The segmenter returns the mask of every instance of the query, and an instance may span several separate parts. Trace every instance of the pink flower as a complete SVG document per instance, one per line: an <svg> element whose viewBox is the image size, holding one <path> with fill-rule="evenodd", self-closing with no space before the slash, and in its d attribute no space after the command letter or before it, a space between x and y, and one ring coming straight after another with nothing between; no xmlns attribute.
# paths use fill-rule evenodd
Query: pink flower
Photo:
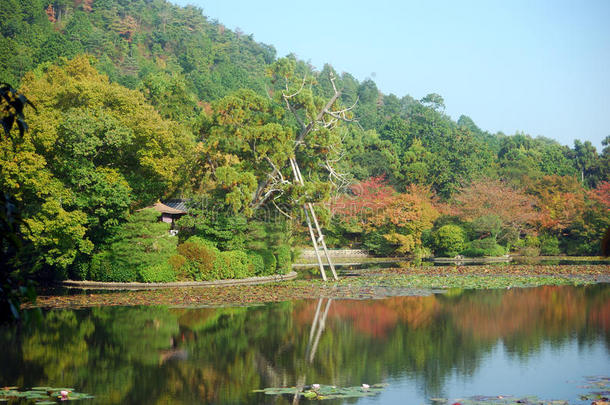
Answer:
<svg viewBox="0 0 610 405"><path fill-rule="evenodd" d="M362 389L364 390L368 390L370 387L370 385L366 384L363 383L362 385Z"/></svg>
<svg viewBox="0 0 610 405"><path fill-rule="evenodd" d="M313 384L312 387L313 390L318 390L320 388L320 384Z"/></svg>
<svg viewBox="0 0 610 405"><path fill-rule="evenodd" d="M61 390L60 392L61 398L60 396L60 400L64 401L68 399L69 391L65 390Z"/></svg>

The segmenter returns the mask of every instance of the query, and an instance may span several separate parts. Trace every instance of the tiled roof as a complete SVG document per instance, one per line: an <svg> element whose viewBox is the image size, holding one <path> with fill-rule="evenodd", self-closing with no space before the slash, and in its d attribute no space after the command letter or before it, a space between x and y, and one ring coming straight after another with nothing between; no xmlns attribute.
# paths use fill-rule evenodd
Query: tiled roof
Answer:
<svg viewBox="0 0 610 405"><path fill-rule="evenodd" d="M159 202L158 202L154 204L153 208L159 212L161 213L170 214L184 214L188 213L186 211L173 208L163 203Z"/></svg>
<svg viewBox="0 0 610 405"><path fill-rule="evenodd" d="M173 209L181 211L185 214L188 210L187 204L189 200L185 199L170 199L168 200L162 201L162 205L163 204Z"/></svg>

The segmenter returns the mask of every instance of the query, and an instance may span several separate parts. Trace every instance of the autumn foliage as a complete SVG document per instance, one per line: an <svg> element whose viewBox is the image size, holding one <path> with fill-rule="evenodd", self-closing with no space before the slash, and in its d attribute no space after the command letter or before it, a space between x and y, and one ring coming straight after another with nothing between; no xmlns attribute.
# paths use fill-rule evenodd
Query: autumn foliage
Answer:
<svg viewBox="0 0 610 405"><path fill-rule="evenodd" d="M582 217L585 210L585 191L576 178L567 176L545 176L531 186L529 192L537 197L537 204L540 211L539 224L540 228L548 230L552 232L563 232Z"/></svg>
<svg viewBox="0 0 610 405"><path fill-rule="evenodd" d="M610 181L603 181L594 189L589 192L589 196L592 200L597 202L602 205L605 209L610 211Z"/></svg>
<svg viewBox="0 0 610 405"><path fill-rule="evenodd" d="M472 183L461 191L454 199L454 203L450 208L450 213L458 216L467 221L472 221L478 218L491 215L498 216L504 229L519 233L529 233L538 219L539 215L535 208L536 200L522 191L518 190L499 180L483 178Z"/></svg>
<svg viewBox="0 0 610 405"><path fill-rule="evenodd" d="M355 184L350 187L351 194L342 194L332 202L331 211L333 215L338 216L347 221L354 220L364 223L368 222L369 218L379 211L388 206L393 200L395 192L393 188L387 184L385 176L377 176Z"/></svg>

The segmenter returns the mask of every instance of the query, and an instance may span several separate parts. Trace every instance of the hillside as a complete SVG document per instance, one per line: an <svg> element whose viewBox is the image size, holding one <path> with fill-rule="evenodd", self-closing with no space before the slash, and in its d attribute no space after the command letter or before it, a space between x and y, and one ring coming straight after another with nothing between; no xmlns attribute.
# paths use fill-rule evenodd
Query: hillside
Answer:
<svg viewBox="0 0 610 405"><path fill-rule="evenodd" d="M359 80L326 64L320 71L291 55L279 59L273 46L256 42L251 35L226 29L221 22L208 20L197 7L178 7L164 0L6 0L0 3L0 81L12 83L36 105L38 111L26 110L31 131L22 139L8 134L1 140L0 185L15 199L27 225L22 234L26 248L17 263L72 277L129 278L148 277L151 267L170 277L194 277L206 268L192 252L240 262L243 269L286 266L288 245L304 242L297 214L304 201L317 203L331 245L360 244L375 253L422 256L432 253L529 251L595 255L607 223L610 162L610 135L600 153L588 142L575 141L573 149L548 138L487 133L465 115L454 121L446 114L443 96L432 93L421 99L381 93L372 79ZM161 198L184 197L201 202L181 224L180 242L165 243L165 230L150 225L150 236L135 235L132 227L149 217L133 213ZM360 217L333 207L331 201L359 198ZM295 158L303 165L304 184L292 184L288 161ZM278 215L283 219L271 225L261 215ZM312 129L300 143L292 141L306 128ZM374 213L362 201L381 204ZM140 274L133 269L145 262L148 267ZM334 116L322 107L330 100L329 108L338 113ZM216 211L214 217L206 211L212 205Z"/></svg>

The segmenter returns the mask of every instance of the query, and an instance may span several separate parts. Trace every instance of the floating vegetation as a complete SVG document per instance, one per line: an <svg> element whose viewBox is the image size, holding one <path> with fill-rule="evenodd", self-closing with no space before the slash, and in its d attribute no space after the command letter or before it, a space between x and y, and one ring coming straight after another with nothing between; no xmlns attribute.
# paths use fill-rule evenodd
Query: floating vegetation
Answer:
<svg viewBox="0 0 610 405"><path fill-rule="evenodd" d="M303 299L331 298L342 299L375 299L395 296L426 295L451 288L468 289L495 289L559 285L585 285L597 282L610 282L610 266L462 266L438 268L411 267L406 268L379 269L363 271L356 277L342 277L338 282L328 283L317 279L288 281L262 285L243 285L215 287L170 288L161 290L151 290L120 292L90 293L78 293L66 295L39 295L36 304L23 305L26 309L32 307L73 308L113 305L165 305L179 307L224 306L229 305L238 306Z"/></svg>
<svg viewBox="0 0 610 405"><path fill-rule="evenodd" d="M581 396L581 399L587 401L596 401L600 404L608 403L610 396L610 377L602 376L598 376L596 377L588 377L586 381L586 385L581 388L584 388L590 390L590 392Z"/></svg>
<svg viewBox="0 0 610 405"><path fill-rule="evenodd" d="M498 405L570 405L566 400L541 400L534 396L530 396L521 398L510 396L505 396L501 395L497 396L479 396L481 395L451 400L443 398L431 398L430 400L436 405L491 405L489 404Z"/></svg>
<svg viewBox="0 0 610 405"><path fill-rule="evenodd" d="M88 394L75 392L73 388L36 387L34 387L30 390L26 391L19 391L19 387L4 387L0 389L0 402L19 403L19 402L32 403L37 405L50 404L57 404L58 401L70 401L88 399L93 399L94 397Z"/></svg>
<svg viewBox="0 0 610 405"><path fill-rule="evenodd" d="M489 396L478 396L456 399L438 398L429 398L434 405L528 405L569 405L568 400L542 400L534 396L529 396L520 398L507 395ZM583 401L593 401L591 405L605 405L610 404L608 401L610 397L610 377L603 376L587 377L585 385L579 387L590 391L589 393L581 395L580 398Z"/></svg>
<svg viewBox="0 0 610 405"><path fill-rule="evenodd" d="M376 384L372 385L364 384L362 386L348 387L343 388L339 387L318 384L314 384L310 386L306 386L302 389L295 387L267 388L260 390L255 390L252 392L262 392L268 395L289 395L291 396L298 395L307 399L312 400L343 399L364 397L378 395L389 384Z"/></svg>

